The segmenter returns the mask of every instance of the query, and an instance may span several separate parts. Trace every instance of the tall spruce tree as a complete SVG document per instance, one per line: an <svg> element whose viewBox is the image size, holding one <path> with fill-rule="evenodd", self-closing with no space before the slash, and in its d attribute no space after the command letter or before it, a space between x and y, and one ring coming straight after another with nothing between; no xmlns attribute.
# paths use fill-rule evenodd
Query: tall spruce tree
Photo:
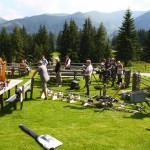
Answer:
<svg viewBox="0 0 150 150"><path fill-rule="evenodd" d="M78 56L79 52L79 47L80 49L79 45L80 41L79 43L79 35L78 28L74 20L70 20L69 31L70 32L69 37L68 46L68 50L67 52L70 57L72 62L79 62L79 54Z"/></svg>
<svg viewBox="0 0 150 150"><path fill-rule="evenodd" d="M31 43L31 37L27 32L25 27L23 26L20 30L21 35L23 40L23 48L25 59L30 60L32 59L32 53L33 55L32 51L31 46L32 48Z"/></svg>
<svg viewBox="0 0 150 150"><path fill-rule="evenodd" d="M132 18L132 14L130 10L131 9L127 9L127 11L126 11L124 16L124 20L121 27L120 26L119 32L117 36L117 59L118 59L124 62L124 63L126 66L129 61L134 61L139 59L139 54L140 48L137 36L135 29L134 23L134 19Z"/></svg>
<svg viewBox="0 0 150 150"><path fill-rule="evenodd" d="M19 28L18 26L14 26L16 27L14 28L12 33L11 36L11 51L13 52L12 57L12 61L21 62L22 59L24 59L23 43L24 42Z"/></svg>
<svg viewBox="0 0 150 150"><path fill-rule="evenodd" d="M146 33L145 40L145 44L143 50L143 54L144 52L143 56L144 54L143 60L148 61L146 62L150 62L150 56L149 58L150 54L150 31L149 29Z"/></svg>
<svg viewBox="0 0 150 150"><path fill-rule="evenodd" d="M65 59L65 55L68 54L71 59L72 62L79 62L79 57L78 55L80 46L79 48L79 35L78 28L74 20L72 18L70 21L70 26L67 21L64 24L63 31L59 32L57 39L57 49L61 54L61 60L64 61Z"/></svg>
<svg viewBox="0 0 150 150"><path fill-rule="evenodd" d="M41 58L41 56L43 53L48 60L51 58L49 57L52 52L51 50L49 36L48 32L45 26L46 25L40 25L39 29L35 36L34 55L37 57ZM38 46L38 51L36 51L37 49ZM41 48L40 52L39 49L39 48Z"/></svg>
<svg viewBox="0 0 150 150"><path fill-rule="evenodd" d="M61 46L62 36L62 32L61 30L58 34L56 44L56 51L61 52Z"/></svg>
<svg viewBox="0 0 150 150"><path fill-rule="evenodd" d="M96 54L94 53L96 48L95 43L96 31L95 27L92 26L92 22L91 22L90 18L86 18L88 19L85 19L85 23L84 23L82 32L81 33L80 48L80 60L83 62L85 62L86 59L91 59L93 63L94 61L95 63L95 58Z"/></svg>
<svg viewBox="0 0 150 150"><path fill-rule="evenodd" d="M70 35L69 37L70 32L68 23L66 22L68 21L65 21L62 32L61 36L61 40L60 38L61 42L58 44L60 44L59 49L60 47L59 51L61 54L61 60L64 61L65 60L65 56L68 52L69 48L69 42L68 44L69 40Z"/></svg>
<svg viewBox="0 0 150 150"><path fill-rule="evenodd" d="M141 29L137 31L138 37L139 38L139 42L141 47L141 51L140 51L140 59L144 61L147 61L147 50L145 51L145 43L146 43L146 34L147 32L144 29ZM145 52L146 52L146 53Z"/></svg>
<svg viewBox="0 0 150 150"><path fill-rule="evenodd" d="M104 58L110 57L111 53L110 43L109 42L107 37L107 33L105 28L103 24L104 23L101 23L96 34L96 43L95 41L96 45L96 48L95 55L96 53L95 57L95 61L98 62L102 60Z"/></svg>
<svg viewBox="0 0 150 150"><path fill-rule="evenodd" d="M50 32L49 35L50 48L53 53L56 49L56 37L54 33Z"/></svg>
<svg viewBox="0 0 150 150"><path fill-rule="evenodd" d="M0 57L4 56L5 57L7 62L9 63L13 60L11 60L12 53L10 47L10 37L5 28L4 27L1 31L0 36L0 49L1 47L0 52Z"/></svg>

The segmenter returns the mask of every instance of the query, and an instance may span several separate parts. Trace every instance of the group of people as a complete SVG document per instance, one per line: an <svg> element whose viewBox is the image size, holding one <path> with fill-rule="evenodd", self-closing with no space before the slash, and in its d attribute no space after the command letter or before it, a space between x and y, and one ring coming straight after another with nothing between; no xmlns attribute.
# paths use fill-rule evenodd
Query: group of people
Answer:
<svg viewBox="0 0 150 150"><path fill-rule="evenodd" d="M61 73L61 65L60 60L57 56L57 58L55 58L56 64L54 70L56 73L56 85L60 87L62 86L62 82ZM65 62L65 69L70 69L71 67L71 60L68 55L66 55Z"/></svg>
<svg viewBox="0 0 150 150"><path fill-rule="evenodd" d="M89 90L91 76L93 71L93 67L91 63L91 60L86 60L85 68L86 66L84 73L85 82L85 86L87 90L86 95L89 95L90 93L90 88ZM57 86L58 86L60 87L62 83L61 74L61 66L59 58L54 59L56 60L56 62L55 69L54 69L56 73L56 80ZM70 69L71 67L71 60L68 55L66 55L65 62L65 69Z"/></svg>
<svg viewBox="0 0 150 150"><path fill-rule="evenodd" d="M44 55L42 55L42 59L41 60L40 59L38 63L38 67L35 71L32 76L33 79L37 72L38 72L40 76L42 89L42 94L43 92L45 96L45 100L47 100L47 94L48 96L47 89L47 83L50 79L50 77L48 73L47 69L46 65L47 67L48 62ZM56 73L56 80L57 86L61 87L62 82L61 75L61 67L60 60L59 58L55 58L56 64L54 70ZM71 61L71 60L68 55L66 55L65 66L66 69L70 69Z"/></svg>
<svg viewBox="0 0 150 150"><path fill-rule="evenodd" d="M103 59L103 62L102 60L101 65L100 78L102 78L103 82L106 83L108 78L111 78L112 84L111 86L113 87L115 82L119 85L121 82L122 84L122 77L124 72L124 68L122 63L120 62L122 61L116 61L116 59L114 58L106 58L108 59Z"/></svg>
<svg viewBox="0 0 150 150"><path fill-rule="evenodd" d="M115 61L117 60L114 58L109 58L107 59L103 59L103 61L101 63L101 70L100 77L102 77L104 82L106 82L107 78L111 78L112 84L111 86L114 86L114 84L117 78L117 82L115 83L119 84L122 83L123 68L123 64L119 61ZM41 60L38 63L38 67L33 74L32 78L33 77L35 76L38 71L41 79L42 87L42 92L44 92L45 96L45 101L47 98L47 82L49 81L50 77L48 73L46 65L48 64L48 62L45 57L44 55L43 55ZM89 90L90 85L90 81L93 71L93 67L91 63L91 60L86 60L85 67L84 76L85 82L85 86L87 90L86 95L89 95L90 93L90 88ZM61 87L62 83L61 74L61 65L60 60L58 57L56 58L55 59L56 62L54 70L56 73L56 85L60 87ZM66 55L65 64L65 69L70 69L71 65L71 60L68 55Z"/></svg>

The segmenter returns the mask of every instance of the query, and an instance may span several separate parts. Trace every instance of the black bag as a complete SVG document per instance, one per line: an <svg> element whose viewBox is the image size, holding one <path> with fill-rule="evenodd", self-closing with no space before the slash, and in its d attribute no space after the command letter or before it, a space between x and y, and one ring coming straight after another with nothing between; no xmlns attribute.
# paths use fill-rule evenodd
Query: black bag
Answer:
<svg viewBox="0 0 150 150"><path fill-rule="evenodd" d="M74 80L73 80L70 85L70 88L73 89L79 89L80 88L79 83L78 81Z"/></svg>

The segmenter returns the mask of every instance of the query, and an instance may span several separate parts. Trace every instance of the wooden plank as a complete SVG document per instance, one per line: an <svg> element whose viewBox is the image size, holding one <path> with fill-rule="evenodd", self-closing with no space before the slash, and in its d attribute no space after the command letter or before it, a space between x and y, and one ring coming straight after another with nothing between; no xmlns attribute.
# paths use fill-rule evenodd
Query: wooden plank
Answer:
<svg viewBox="0 0 150 150"><path fill-rule="evenodd" d="M61 77L64 78L74 78L74 79L78 77L79 79L79 77L83 77L85 75L81 73L83 73L83 70L76 70L68 69L70 70L65 69L67 70L62 70L61 73ZM53 69L49 69L48 71L51 78L52 78L56 77L56 73Z"/></svg>

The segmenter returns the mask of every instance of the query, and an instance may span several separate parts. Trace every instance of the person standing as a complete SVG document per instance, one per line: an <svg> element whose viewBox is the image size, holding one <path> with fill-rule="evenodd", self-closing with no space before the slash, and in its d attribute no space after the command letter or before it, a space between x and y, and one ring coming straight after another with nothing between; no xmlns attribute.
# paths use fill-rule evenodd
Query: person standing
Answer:
<svg viewBox="0 0 150 150"><path fill-rule="evenodd" d="M111 58L111 68L110 66L111 74L111 80L112 82L111 87L113 87L116 79L117 70L117 66L116 59L115 58Z"/></svg>
<svg viewBox="0 0 150 150"><path fill-rule="evenodd" d="M107 58L105 64L105 70L103 72L103 83L108 83L108 79L110 78L111 70L110 71L111 65L110 58Z"/></svg>
<svg viewBox="0 0 150 150"><path fill-rule="evenodd" d="M47 66L48 62L46 58L45 59L45 55L42 55L42 64Z"/></svg>
<svg viewBox="0 0 150 150"><path fill-rule="evenodd" d="M90 81L93 69L93 66L91 64L91 60L86 60L86 67L84 76L85 78L85 86L87 90L86 96L87 95L91 94L90 93L90 89L89 87L90 85Z"/></svg>
<svg viewBox="0 0 150 150"><path fill-rule="evenodd" d="M70 69L71 65L71 60L68 55L66 55L65 64L65 69Z"/></svg>
<svg viewBox="0 0 150 150"><path fill-rule="evenodd" d="M47 92L47 83L50 79L50 77L48 73L47 69L45 65L42 64L44 63L40 60L38 63L38 67L35 71L32 76L33 79L37 72L38 72L40 76L42 88L42 94L44 91L45 99L43 100L47 100L48 93Z"/></svg>
<svg viewBox="0 0 150 150"><path fill-rule="evenodd" d="M121 83L122 83L123 70L123 66L121 62L119 61L117 61L117 71L118 79L116 83L119 85Z"/></svg>
<svg viewBox="0 0 150 150"><path fill-rule="evenodd" d="M22 59L20 64L19 71L19 75L26 75L27 70L26 69L26 64L24 59Z"/></svg>
<svg viewBox="0 0 150 150"><path fill-rule="evenodd" d="M55 58L56 63L54 71L56 72L56 82L57 84L56 85L60 87L62 86L61 72L61 66L59 58Z"/></svg>

